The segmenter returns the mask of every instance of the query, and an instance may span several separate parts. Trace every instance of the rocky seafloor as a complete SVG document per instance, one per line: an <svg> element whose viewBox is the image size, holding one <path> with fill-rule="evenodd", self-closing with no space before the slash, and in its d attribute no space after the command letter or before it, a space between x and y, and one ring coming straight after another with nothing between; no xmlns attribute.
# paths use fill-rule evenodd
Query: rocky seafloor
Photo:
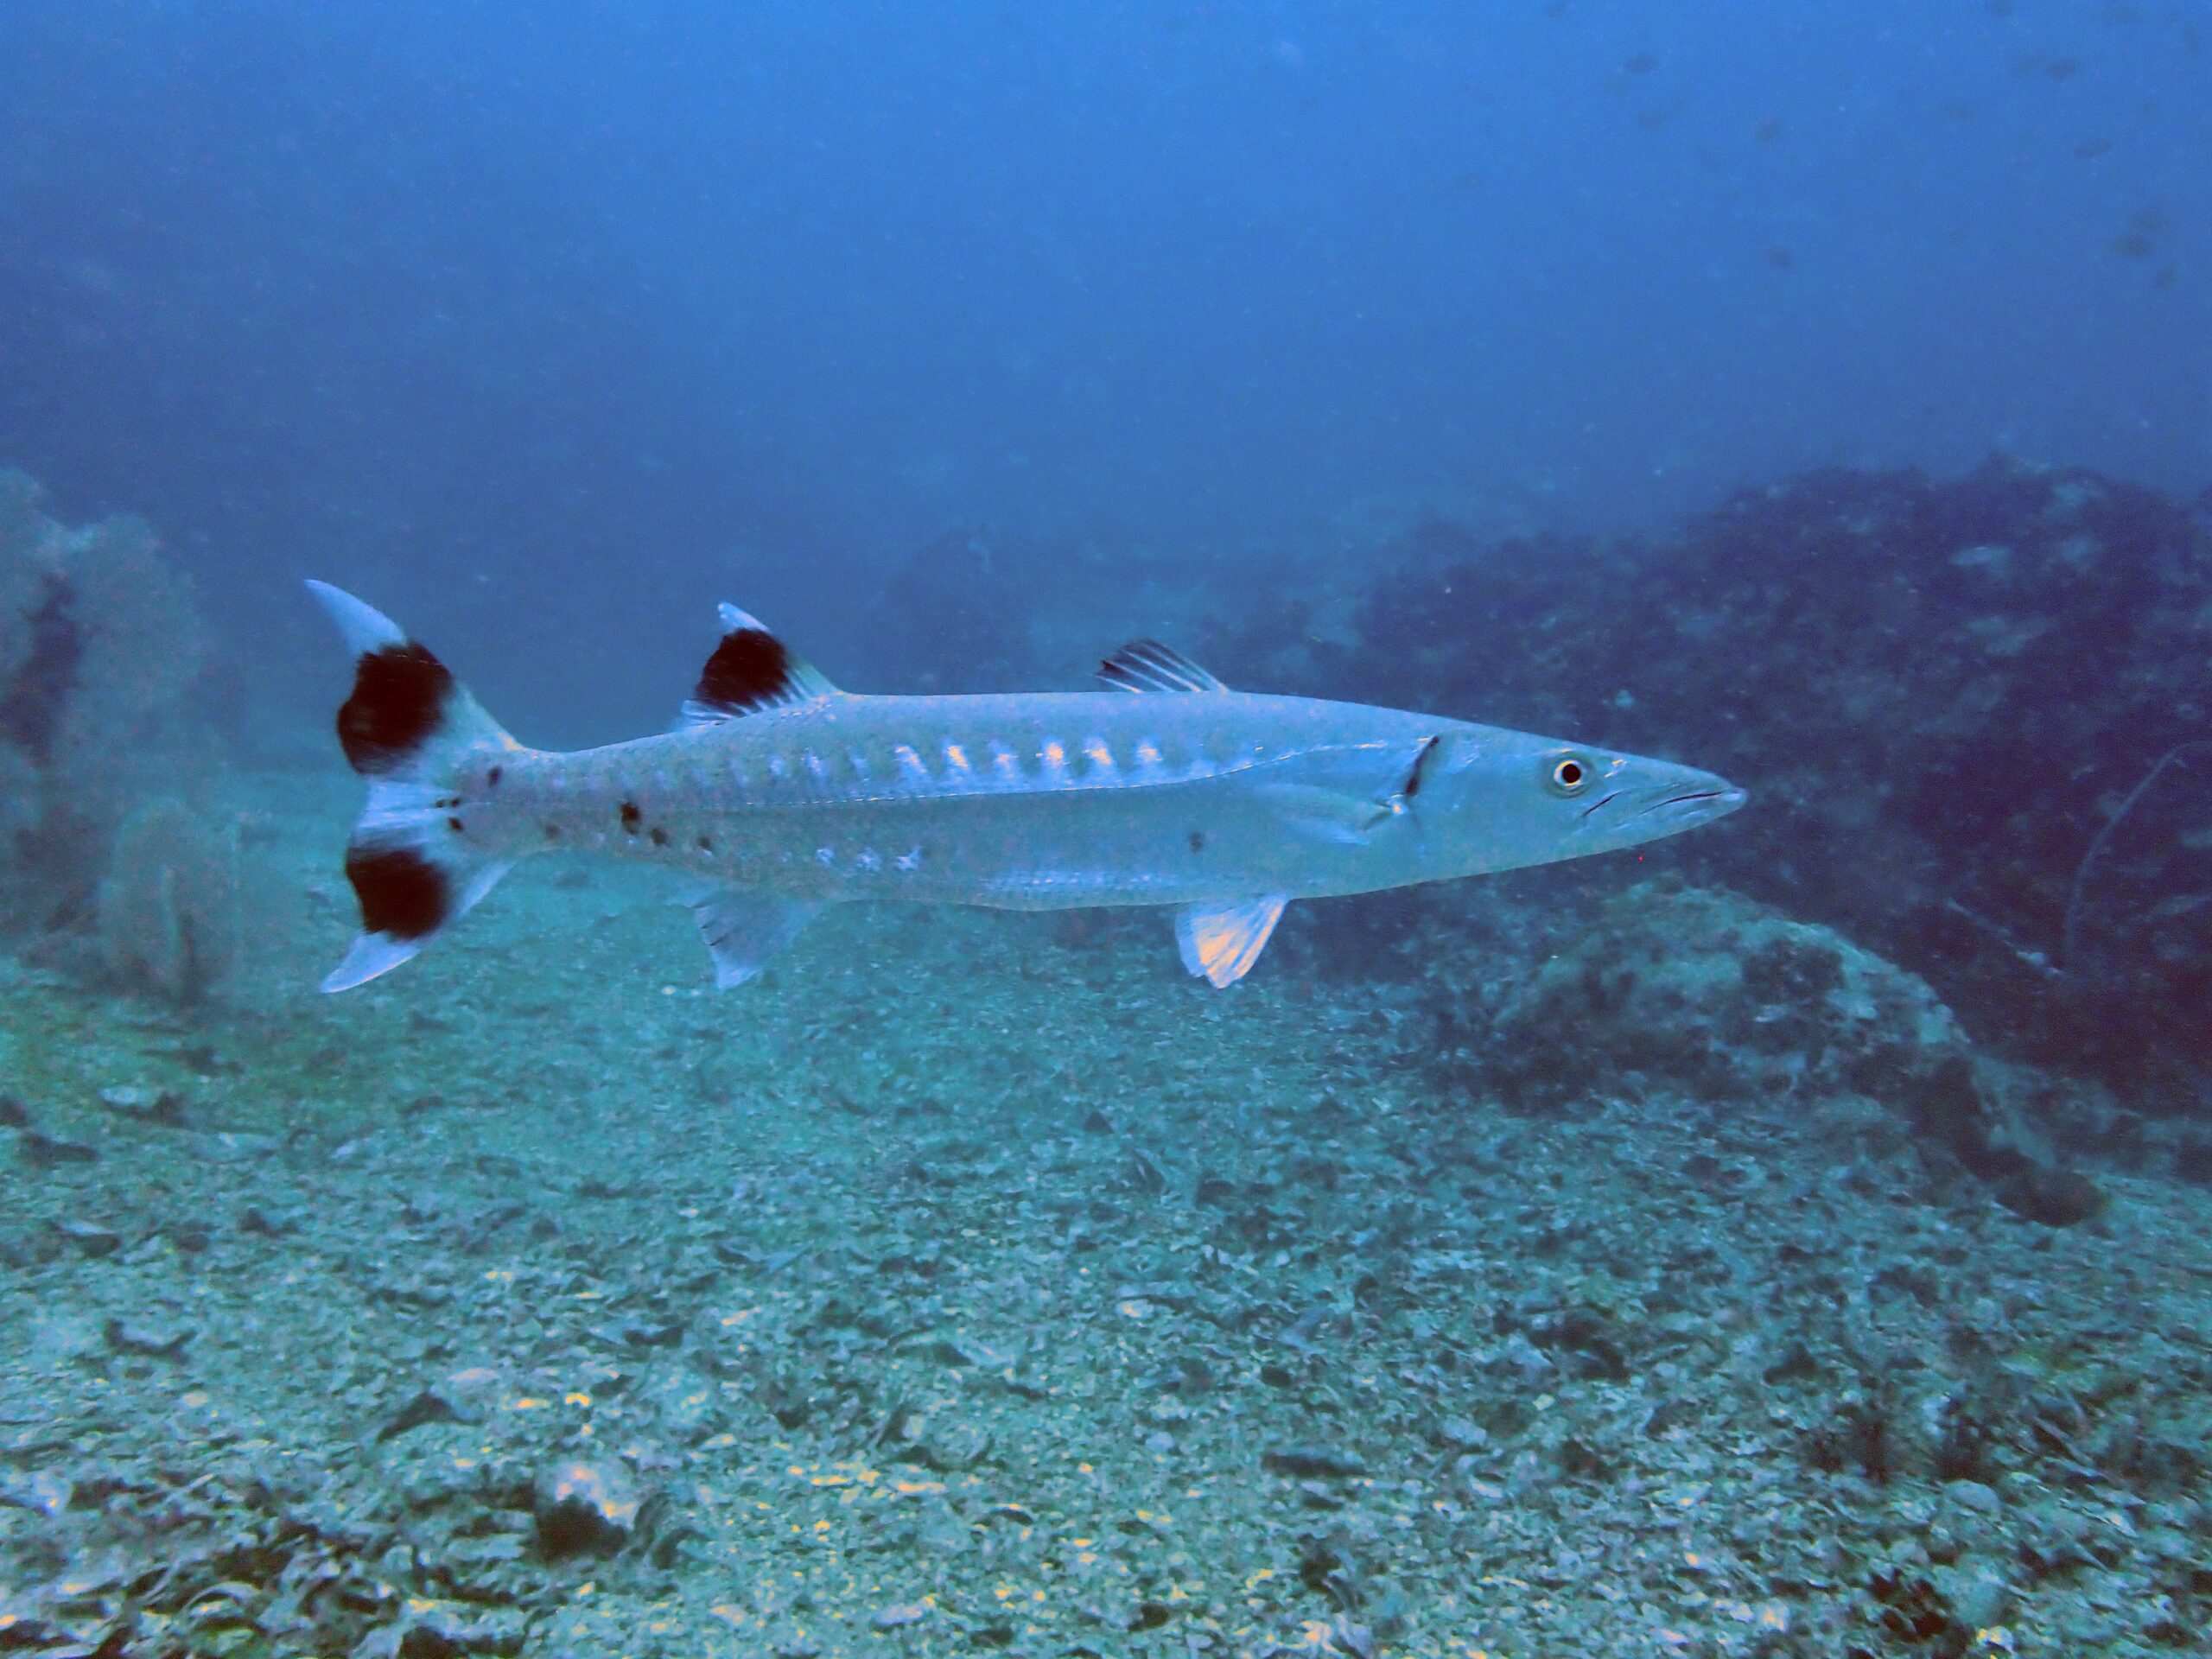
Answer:
<svg viewBox="0 0 2212 1659"><path fill-rule="evenodd" d="M416 964L345 998L312 992L352 919L334 858L354 798L342 779L244 784L255 909L247 961L222 1001L187 1012L92 991L56 969L0 960L0 1649L82 1654L1829 1655L2205 1651L2212 1588L2212 1190L2053 1155L2037 1122L2071 1086L1986 1061L1923 985L1820 930L1663 879L1668 853L1438 889L1427 972L1371 983L1315 974L1297 931L1230 993L1185 979L1159 917L1079 920L858 907L825 918L758 985L716 996L686 915L652 880L612 868L531 866ZM1931 1109L1973 1071L1974 1135ZM1351 902L1302 908L1305 933L1359 921Z"/></svg>

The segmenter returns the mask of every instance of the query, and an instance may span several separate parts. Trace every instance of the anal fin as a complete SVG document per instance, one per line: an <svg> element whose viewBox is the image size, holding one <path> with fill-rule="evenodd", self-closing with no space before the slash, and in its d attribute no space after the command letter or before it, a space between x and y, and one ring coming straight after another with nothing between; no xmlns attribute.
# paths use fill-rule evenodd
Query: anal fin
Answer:
<svg viewBox="0 0 2212 1659"><path fill-rule="evenodd" d="M1271 894L1225 905L1193 904L1179 908L1175 916L1176 936L1184 967L1194 976L1202 976L1217 988L1227 987L1248 973L1258 959L1287 904L1285 895Z"/></svg>
<svg viewBox="0 0 2212 1659"><path fill-rule="evenodd" d="M773 957L789 945L823 906L820 902L780 898L737 887L715 887L691 901L691 909L712 958L717 988L728 989L755 978Z"/></svg>

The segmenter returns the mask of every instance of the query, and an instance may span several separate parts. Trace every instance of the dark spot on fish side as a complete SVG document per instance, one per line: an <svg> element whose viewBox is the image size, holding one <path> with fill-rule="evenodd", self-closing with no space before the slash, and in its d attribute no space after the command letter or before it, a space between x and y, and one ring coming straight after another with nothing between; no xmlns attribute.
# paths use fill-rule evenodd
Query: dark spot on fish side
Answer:
<svg viewBox="0 0 2212 1659"><path fill-rule="evenodd" d="M633 802L625 801L620 805L620 823L626 832L634 835L639 829L641 819L640 810Z"/></svg>
<svg viewBox="0 0 2212 1659"><path fill-rule="evenodd" d="M344 868L359 901L364 930L403 940L421 938L437 930L450 911L450 893L446 877L433 863L409 849L349 848Z"/></svg>
<svg viewBox="0 0 2212 1659"><path fill-rule="evenodd" d="M702 834L696 837L696 847L702 851L711 853L714 849L713 839L709 836Z"/></svg>
<svg viewBox="0 0 2212 1659"><path fill-rule="evenodd" d="M449 816L446 822L449 830L457 834L463 832L463 821L457 816Z"/></svg>
<svg viewBox="0 0 2212 1659"><path fill-rule="evenodd" d="M500 783L504 775L504 767L495 764L488 769L486 780L487 788L496 788Z"/></svg>
<svg viewBox="0 0 2212 1659"><path fill-rule="evenodd" d="M562 833L559 825L548 822L543 827L544 839L549 842L555 842L560 841Z"/></svg>
<svg viewBox="0 0 2212 1659"><path fill-rule="evenodd" d="M772 635L758 628L741 628L725 635L706 664L694 693L694 701L720 710L741 714L773 702L788 690L792 661L785 647Z"/></svg>
<svg viewBox="0 0 2212 1659"><path fill-rule="evenodd" d="M666 830L663 827L656 826L649 831L649 839L653 846L665 848L669 843L669 837Z"/></svg>
<svg viewBox="0 0 2212 1659"><path fill-rule="evenodd" d="M439 725L454 683L449 671L421 645L410 641L365 653L359 660L354 689L337 716L337 733L348 761L357 772L373 774L389 771L411 755Z"/></svg>
<svg viewBox="0 0 2212 1659"><path fill-rule="evenodd" d="M1192 829L1189 833L1188 837L1189 850L1193 854L1202 853L1205 845L1205 837L1202 830Z"/></svg>

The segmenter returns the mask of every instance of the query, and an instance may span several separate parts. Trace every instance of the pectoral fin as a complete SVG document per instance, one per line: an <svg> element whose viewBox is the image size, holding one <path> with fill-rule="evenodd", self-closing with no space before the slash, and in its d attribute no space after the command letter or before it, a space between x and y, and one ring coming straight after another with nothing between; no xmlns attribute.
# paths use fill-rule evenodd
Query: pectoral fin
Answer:
<svg viewBox="0 0 2212 1659"><path fill-rule="evenodd" d="M715 887L691 901L691 907L715 965L716 988L730 988L756 977L773 957L787 947L823 906L817 902L779 898L736 887Z"/></svg>
<svg viewBox="0 0 2212 1659"><path fill-rule="evenodd" d="M1254 791L1255 797L1265 802L1283 828L1294 836L1325 845L1365 845L1375 830L1394 815L1390 805L1367 797L1301 783L1262 785Z"/></svg>
<svg viewBox="0 0 2212 1659"><path fill-rule="evenodd" d="M1287 830L1313 842L1333 845L1364 845L1384 825L1406 814L1431 769L1441 740L1433 736L1408 743L1386 743L1315 751L1299 758L1281 778L1253 785L1253 798L1266 803Z"/></svg>
<svg viewBox="0 0 2212 1659"><path fill-rule="evenodd" d="M1191 905L1178 909L1175 917L1176 936L1184 967L1194 976L1202 976L1217 988L1224 988L1243 977L1255 964L1287 902L1284 896L1274 893L1228 905Z"/></svg>

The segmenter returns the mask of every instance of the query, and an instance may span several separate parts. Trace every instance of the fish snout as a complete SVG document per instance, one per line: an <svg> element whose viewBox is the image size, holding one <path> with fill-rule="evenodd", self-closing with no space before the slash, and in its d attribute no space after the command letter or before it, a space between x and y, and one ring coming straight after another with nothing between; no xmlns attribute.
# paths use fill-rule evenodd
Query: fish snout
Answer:
<svg viewBox="0 0 2212 1659"><path fill-rule="evenodd" d="M1647 836L1670 835L1697 827L1732 813L1747 803L1748 791L1717 777L1708 776L1680 781L1646 791L1629 817L1637 832Z"/></svg>

